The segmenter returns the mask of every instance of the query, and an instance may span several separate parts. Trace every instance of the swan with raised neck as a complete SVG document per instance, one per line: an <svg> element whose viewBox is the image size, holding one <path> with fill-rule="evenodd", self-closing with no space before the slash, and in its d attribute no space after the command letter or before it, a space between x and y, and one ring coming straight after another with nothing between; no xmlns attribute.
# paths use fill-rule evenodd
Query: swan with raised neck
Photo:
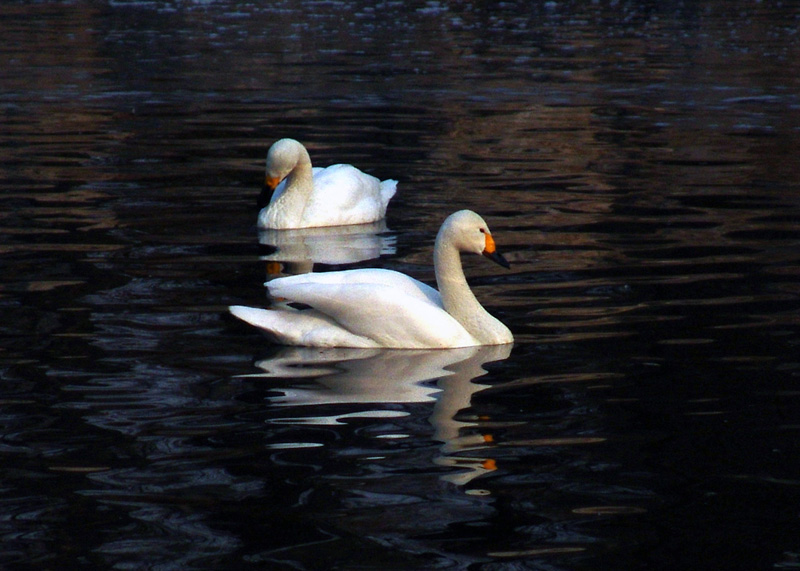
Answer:
<svg viewBox="0 0 800 571"><path fill-rule="evenodd" d="M506 267L509 263L497 252L493 238L484 220L474 212L463 210L450 215L444 222L437 235L434 251L434 267L439 291L403 273L385 269L359 269L297 275L275 279L266 283L272 299L306 304L310 309L298 310L282 302L269 309L234 306L229 309L235 316L266 331L274 340L281 344L328 347L451 348L484 345L499 345L513 342L513 336L508 328L484 309L471 291L464 275L460 257L460 252L481 254Z"/></svg>
<svg viewBox="0 0 800 571"><path fill-rule="evenodd" d="M468 210L463 210L450 215L441 226L436 239L434 249L434 264L436 280L444 310L456 319L480 344L491 345L513 342L513 336L508 328L484 308L477 299L468 284L464 273L460 256L460 252L471 252L483 255L508 269L510 265L502 255L497 252L495 243L486 223L478 214Z"/></svg>

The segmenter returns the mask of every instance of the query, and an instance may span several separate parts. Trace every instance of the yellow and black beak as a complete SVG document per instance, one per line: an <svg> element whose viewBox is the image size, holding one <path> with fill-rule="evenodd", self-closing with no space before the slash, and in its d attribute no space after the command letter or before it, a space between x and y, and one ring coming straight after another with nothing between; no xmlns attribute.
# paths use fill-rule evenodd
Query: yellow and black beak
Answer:
<svg viewBox="0 0 800 571"><path fill-rule="evenodd" d="M281 179L277 177L271 177L267 176L263 187L258 199L258 208L260 209L266 207L269 203L276 188L281 181Z"/></svg>
<svg viewBox="0 0 800 571"><path fill-rule="evenodd" d="M281 181L282 179L278 177L271 177L267 176L265 180L265 188L269 189L273 193L275 189Z"/></svg>
<svg viewBox="0 0 800 571"><path fill-rule="evenodd" d="M485 235L485 247L482 253L487 258L508 269L510 268L510 263L498 252L497 252L495 243L491 235L487 232Z"/></svg>

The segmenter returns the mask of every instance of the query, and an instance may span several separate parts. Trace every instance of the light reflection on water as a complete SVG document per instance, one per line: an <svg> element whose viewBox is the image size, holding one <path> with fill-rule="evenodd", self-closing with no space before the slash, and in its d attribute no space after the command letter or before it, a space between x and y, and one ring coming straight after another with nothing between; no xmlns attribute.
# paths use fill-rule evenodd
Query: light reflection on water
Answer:
<svg viewBox="0 0 800 571"><path fill-rule="evenodd" d="M396 254L396 236L391 234L385 220L376 223L344 226L275 231L267 229L258 229L258 242L267 252L260 258L267 262L268 277L283 273L290 274L299 274L313 271L315 264L336 265L351 264Z"/></svg>
<svg viewBox="0 0 800 571"><path fill-rule="evenodd" d="M349 568L714 569L794 568L800 558L797 511L800 252L798 173L798 12L794 3L552 2L537 4L362 3L116 2L100 5L20 3L3 7L0 179L1 426L0 565L16 567L345 569ZM365 233L357 251L323 251L319 268L386 266L432 282L431 249L440 220L458 207L484 214L513 269L506 273L465 257L467 273L479 299L514 331L517 341L509 355L392 352L352 358L270 348L261 336L226 316L228 304L262 305L269 261L289 262L280 271L304 271L317 242L288 245L257 235L254 210L267 147L282 135L302 139L319 167L342 161L400 183L384 227Z"/></svg>
<svg viewBox="0 0 800 571"><path fill-rule="evenodd" d="M495 465L493 458L469 458L459 455L465 453L473 454L491 446L491 431L481 428L481 422L457 420L459 412L469 408L472 394L489 387L473 381L487 372L482 367L485 363L507 359L511 352L511 345L420 351L286 348L269 358L255 364L266 372L251 377L266 379L285 378L292 384L287 387L269 384L280 395L268 399L269 404L280 408L289 406L298 416L273 418L271 422L282 424L326 425L343 423L356 418L388 419L409 416L409 412L392 408L401 403L430 403L431 439L442 443L441 455L432 460L433 464L458 468L458 472L441 476L443 480L463 485L489 470ZM394 430L389 433L373 436L377 438L407 438L413 435ZM314 385L297 385L298 379L314 380ZM342 405L346 413L337 415L334 410Z"/></svg>

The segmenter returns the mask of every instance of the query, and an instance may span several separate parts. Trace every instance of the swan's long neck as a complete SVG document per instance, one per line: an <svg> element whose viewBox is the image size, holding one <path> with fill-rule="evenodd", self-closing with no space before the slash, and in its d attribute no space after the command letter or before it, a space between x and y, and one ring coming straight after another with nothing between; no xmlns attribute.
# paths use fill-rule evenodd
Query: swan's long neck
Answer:
<svg viewBox="0 0 800 571"><path fill-rule="evenodd" d="M444 308L455 319L476 339L482 343L489 344L509 343L510 333L506 327L484 309L470 289L464 274L458 249L448 241L444 232L440 231L437 237L434 252L434 263L437 283Z"/></svg>
<svg viewBox="0 0 800 571"><path fill-rule="evenodd" d="M275 197L269 206L269 217L273 223L272 228L287 228L298 227L302 221L304 212L313 191L313 174L311 160L306 150L301 147L297 150L297 162L285 179L285 187L279 196Z"/></svg>

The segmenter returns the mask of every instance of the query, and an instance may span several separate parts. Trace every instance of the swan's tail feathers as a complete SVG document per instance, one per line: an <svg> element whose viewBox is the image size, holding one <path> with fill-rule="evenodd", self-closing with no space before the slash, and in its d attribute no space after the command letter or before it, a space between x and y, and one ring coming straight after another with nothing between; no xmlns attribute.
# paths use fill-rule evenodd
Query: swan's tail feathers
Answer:
<svg viewBox="0 0 800 571"><path fill-rule="evenodd" d="M229 310L231 314L245 322L256 327L270 331L275 322L275 312L272 310L242 306L230 306Z"/></svg>
<svg viewBox="0 0 800 571"><path fill-rule="evenodd" d="M313 310L301 311L289 307L280 309L265 309L242 306L230 306L229 311L236 317L264 331L268 337L279 344L322 347L340 347L373 348L379 345L370 339L351 333L335 323L329 318Z"/></svg>
<svg viewBox="0 0 800 571"><path fill-rule="evenodd" d="M396 193L398 181L390 179L386 179L380 183L380 189L382 208L384 215L389 202Z"/></svg>
<svg viewBox="0 0 800 571"><path fill-rule="evenodd" d="M270 309L266 309L242 306L230 306L229 310L231 314L245 322L262 330L271 340L280 344L291 345L302 345L302 332L291 326L291 319L287 319L286 310Z"/></svg>

